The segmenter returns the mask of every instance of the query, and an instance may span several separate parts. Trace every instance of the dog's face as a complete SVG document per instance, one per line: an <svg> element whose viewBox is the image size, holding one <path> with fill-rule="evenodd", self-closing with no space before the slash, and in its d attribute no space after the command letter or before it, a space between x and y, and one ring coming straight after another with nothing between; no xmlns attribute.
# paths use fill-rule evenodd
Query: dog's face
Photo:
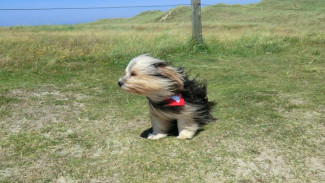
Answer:
<svg viewBox="0 0 325 183"><path fill-rule="evenodd" d="M124 90L131 93L146 96L154 100L164 100L184 89L183 88L183 73L182 69L178 69L168 66L166 62L162 61L146 55L140 55L140 56L133 58L130 62L127 67L125 76L121 77L118 82L119 86Z"/></svg>

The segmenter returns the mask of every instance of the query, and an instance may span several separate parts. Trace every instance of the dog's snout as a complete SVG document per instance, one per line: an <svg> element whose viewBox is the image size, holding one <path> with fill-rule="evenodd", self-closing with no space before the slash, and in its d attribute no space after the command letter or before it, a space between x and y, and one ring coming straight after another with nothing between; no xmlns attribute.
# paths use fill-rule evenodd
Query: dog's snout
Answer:
<svg viewBox="0 0 325 183"><path fill-rule="evenodd" d="M121 87L124 83L123 82L119 80L118 83L119 86Z"/></svg>

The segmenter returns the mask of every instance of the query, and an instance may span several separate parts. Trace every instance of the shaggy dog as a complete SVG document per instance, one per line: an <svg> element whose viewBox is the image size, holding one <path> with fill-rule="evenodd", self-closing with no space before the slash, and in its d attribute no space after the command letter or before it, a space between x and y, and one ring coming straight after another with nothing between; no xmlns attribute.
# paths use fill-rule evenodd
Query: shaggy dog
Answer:
<svg viewBox="0 0 325 183"><path fill-rule="evenodd" d="M198 82L196 78L191 80L184 72L183 68L175 68L170 66L164 61L145 55L140 55L131 60L126 69L126 74L118 80L118 84L122 90L147 97L153 132L148 135L148 139L153 139L151 140L167 137L168 133L172 128L177 127L179 133L177 138L182 139L188 139L192 138L200 127L210 122L215 120L210 113L211 108L215 105L215 102L208 102L206 84L201 82Z"/></svg>

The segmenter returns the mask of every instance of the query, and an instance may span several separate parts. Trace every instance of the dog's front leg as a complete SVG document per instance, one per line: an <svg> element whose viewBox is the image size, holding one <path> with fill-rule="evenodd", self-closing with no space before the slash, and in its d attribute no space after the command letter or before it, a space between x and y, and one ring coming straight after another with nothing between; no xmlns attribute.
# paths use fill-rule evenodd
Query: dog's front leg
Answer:
<svg viewBox="0 0 325 183"><path fill-rule="evenodd" d="M150 116L152 124L153 132L148 135L148 139L154 140L163 138L167 137L167 132L170 124L164 120L157 117L152 114Z"/></svg>

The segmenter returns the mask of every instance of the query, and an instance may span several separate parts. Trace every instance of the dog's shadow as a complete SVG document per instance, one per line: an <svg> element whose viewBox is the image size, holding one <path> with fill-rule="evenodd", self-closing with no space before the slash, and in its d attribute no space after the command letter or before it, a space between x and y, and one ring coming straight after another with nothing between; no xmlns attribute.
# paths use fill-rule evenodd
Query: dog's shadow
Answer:
<svg viewBox="0 0 325 183"><path fill-rule="evenodd" d="M144 138L148 138L148 135L153 132L152 126L151 128L149 128L145 130L141 133L140 137ZM174 129L168 132L168 136L170 136L174 137L178 136L178 130L179 129L175 128ZM196 136L203 131L205 130L203 129L199 129L194 136Z"/></svg>

